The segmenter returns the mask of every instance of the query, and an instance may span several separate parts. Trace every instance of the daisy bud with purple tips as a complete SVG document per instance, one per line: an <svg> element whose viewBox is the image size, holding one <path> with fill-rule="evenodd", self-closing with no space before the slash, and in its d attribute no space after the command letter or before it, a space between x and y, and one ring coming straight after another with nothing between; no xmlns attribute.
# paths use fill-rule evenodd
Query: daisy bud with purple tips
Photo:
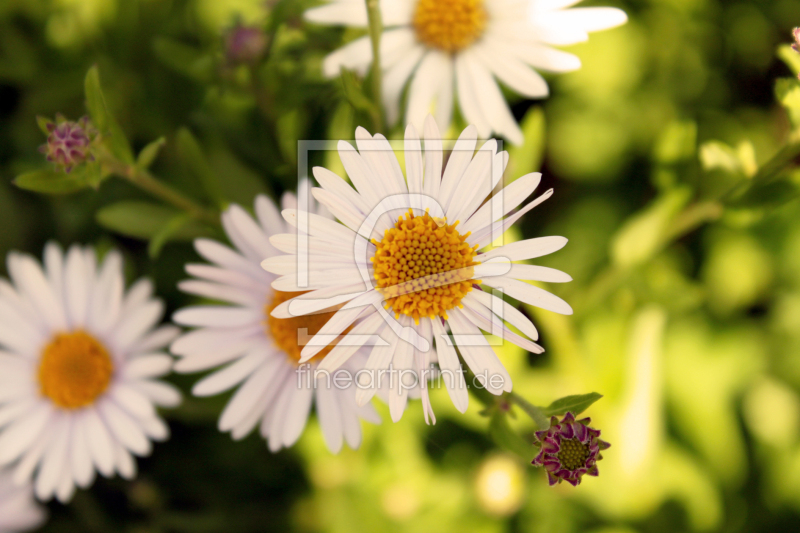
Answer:
<svg viewBox="0 0 800 533"><path fill-rule="evenodd" d="M800 27L797 27L793 29L792 34L795 42L791 45L793 50L796 52L800 53Z"/></svg>
<svg viewBox="0 0 800 533"><path fill-rule="evenodd" d="M87 116L75 121L67 121L62 115L58 114L55 122L49 121L41 121L43 129L48 136L47 142L38 149L46 155L47 161L54 163L59 168L68 173L76 166L88 160L93 161L92 146L97 133Z"/></svg>
<svg viewBox="0 0 800 533"><path fill-rule="evenodd" d="M578 421L571 412L567 412L563 419L559 422L558 417L551 417L551 423L549 429L536 432L536 445L541 447L540 452L532 462L533 466L543 466L547 473L550 486L565 480L574 486L580 484L583 475L597 476L599 474L596 462L603 458L599 451L609 448L610 444L600 439L600 431L588 426L591 418L584 418Z"/></svg>

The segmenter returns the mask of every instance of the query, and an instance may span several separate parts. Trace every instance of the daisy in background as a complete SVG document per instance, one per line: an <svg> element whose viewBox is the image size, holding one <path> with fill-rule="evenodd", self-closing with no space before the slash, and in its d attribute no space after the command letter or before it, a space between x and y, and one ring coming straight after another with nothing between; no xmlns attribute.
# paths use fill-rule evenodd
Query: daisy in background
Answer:
<svg viewBox="0 0 800 533"><path fill-rule="evenodd" d="M30 484L19 486L13 482L11 473L0 469L0 533L20 533L34 529L41 525L47 516L43 508L37 504L33 496L33 489Z"/></svg>
<svg viewBox="0 0 800 533"><path fill-rule="evenodd" d="M412 124L405 130L405 178L386 138L356 129L356 148L340 140L339 155L355 190L344 179L319 166L312 170L322 189L313 189L313 196L332 211L341 223L308 214L308 248L302 260L298 254L300 240L292 235L278 235L269 242L289 255L269 258L261 266L271 272L283 275L272 285L295 284L300 272L308 278L310 292L273 308L272 317L284 318L315 312L335 304L345 304L302 349L300 362L313 358L324 346L324 340L344 333L358 320L344 342L331 349L318 367L330 372L347 362L370 335L379 335L384 342L372 348L365 369L377 376L416 370L426 419L433 418L424 378L431 362L438 360L449 393L456 407L463 413L469 400L458 357L445 332L448 326L467 365L494 395L511 390L511 379L481 331L489 331L532 352L541 353L537 330L526 316L491 291L496 288L519 301L562 314L572 314L570 306L561 299L523 280L570 282L568 274L545 267L513 263L546 255L562 248L568 241L562 237L543 237L519 241L489 250L484 250L522 216L552 195L552 189L523 206L540 182L540 173L523 175L486 202L499 183L508 161L508 153L497 151L497 141L489 140L476 153L477 131L473 125L463 130L443 171L442 144L435 121L430 116L425 120L425 154ZM398 421L406 406L409 387L398 379L390 380L389 408L393 420ZM358 404L368 402L377 387L362 385L359 377ZM292 225L298 226L298 212L286 209L282 215ZM523 335L510 331L504 321L518 329ZM367 376L368 384L385 385Z"/></svg>
<svg viewBox="0 0 800 533"><path fill-rule="evenodd" d="M628 21L626 14L617 8L599 7L566 9L581 0L381 0L380 5L385 29L381 38L381 66L384 72L384 104L390 125L399 118L400 98L410 79L405 119L420 131L424 119L434 105L437 124L446 129L450 123L453 104L457 97L462 116L468 123L476 125L480 136L485 139L493 132L503 136L514 144L522 144L523 136L504 99L496 80L523 96L530 98L548 97L548 86L537 70L559 73L580 69L578 57L551 47L569 45L588 40L588 33L618 26ZM327 4L308 10L305 16L310 22L367 28L368 23L365 0L332 0ZM323 63L324 75L336 77L342 68L354 69L363 75L369 68L372 58L369 36L364 36L331 53Z"/></svg>
<svg viewBox="0 0 800 533"><path fill-rule="evenodd" d="M184 281L179 286L183 291L230 305L203 305L182 309L173 316L176 323L199 328L180 337L171 346L171 351L182 359L175 366L176 371L187 373L216 369L192 388L196 397L213 395L238 387L219 419L219 430L230 431L234 439L242 439L258 426L273 452L294 444L304 429L314 400L324 439L329 449L336 454L341 448L343 439L354 449L361 443L360 417L375 424L381 421L372 405L356 406L355 387L335 384L325 376L314 379L314 371L331 348L320 350L311 362L301 365L297 334L304 328L313 336L333 313L327 312L305 317L279 319L271 316L269 311L298 294L290 284L271 287L276 277L260 268L261 260L281 254L270 243L270 236L290 230L273 203L264 196L258 196L255 203L256 222L241 206L233 205L221 216L224 229L235 250L209 239L199 239L194 243L198 253L212 264L188 264L185 270L197 279ZM283 209L297 209L297 198L288 192L282 199ZM367 360L365 354L355 356L346 367L355 371ZM324 207L314 208L316 216L327 220Z"/></svg>
<svg viewBox="0 0 800 533"><path fill-rule="evenodd" d="M30 255L11 252L6 260L12 283L0 279L0 466L12 464L14 481L21 485L34 478L35 496L44 501L56 496L62 502L70 501L76 486L86 488L92 484L97 471L108 478L117 473L128 480L136 476L135 456L148 456L152 450L152 442L168 439L169 428L156 412L155 406L174 407L180 403L180 393L172 386L156 379L170 372L173 358L161 351L180 333L173 325L155 329L163 313L163 302L152 297L153 284L144 278L125 291L122 255L110 250L99 266L93 248L72 246L66 255L52 242L45 247L44 268Z"/></svg>

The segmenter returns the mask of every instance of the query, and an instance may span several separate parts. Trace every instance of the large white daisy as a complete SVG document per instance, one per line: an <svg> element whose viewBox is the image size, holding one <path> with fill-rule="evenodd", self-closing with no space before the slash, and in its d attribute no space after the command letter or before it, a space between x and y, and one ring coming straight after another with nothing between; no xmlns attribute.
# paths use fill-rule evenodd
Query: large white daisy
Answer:
<svg viewBox="0 0 800 533"><path fill-rule="evenodd" d="M310 335L316 333L332 313L282 320L271 317L269 311L298 293L272 289L271 284L276 278L259 267L263 259L280 254L270 243L269 236L289 230L270 199L260 195L255 202L256 222L241 206L233 205L222 215L223 228L236 250L212 240L200 239L194 243L198 253L214 265L188 264L185 270L197 279L181 282L180 289L211 300L226 302L231 305L204 305L181 309L173 316L176 323L199 328L180 337L171 346L172 352L182 358L174 368L180 372L199 372L225 366L199 381L192 390L196 396L210 396L239 386L219 418L219 430L231 433L234 439L242 439L260 424L260 430L273 452L294 444L304 429L314 400L324 439L329 449L335 453L341 449L343 438L351 448L357 448L362 440L359 417L377 424L381 420L371 405L356 406L355 387L342 381L337 385L326 376L314 376L314 371L329 349L321 350L310 364L300 365L299 335L305 327ZM297 209L297 198L292 194L285 194L282 199L283 209ZM350 362L354 371L367 359L364 353ZM321 205L314 215L324 219L326 210Z"/></svg>
<svg viewBox="0 0 800 533"><path fill-rule="evenodd" d="M537 237L482 251L522 216L551 195L553 190L522 206L541 181L538 172L522 176L486 201L497 187L508 161L507 152L497 152L497 141L489 140L476 153L477 129L473 126L466 128L455 145L444 171L442 145L435 121L429 116L425 123L425 154L412 124L407 127L404 143L406 178L386 138L359 128L356 132L357 149L341 140L337 148L355 191L344 179L321 167L312 169L321 187L313 190L314 197L331 210L341 223L287 209L282 214L290 224L308 229L307 243L293 235L276 235L270 242L288 255L269 258L261 266L282 276L272 286L290 287L307 277L306 293L274 308L271 315L282 318L310 313L335 304L345 304L302 350L301 362L315 356L329 337L339 335L358 320L344 342L333 348L319 366L329 372L349 360L360 344L374 343L365 369L381 376L414 368L423 379L430 363L437 359L454 405L463 412L467 406L467 392L458 357L445 332L448 325L467 365L495 395L512 389L511 379L481 331L490 331L534 353L544 350L532 341L539 335L528 318L490 290L501 290L516 300L566 315L573 311L565 301L523 280L570 282L568 274L548 268L515 263L552 253L567 244L564 237ZM393 420L399 419L406 405L408 389L398 379L390 380L389 406ZM358 403L367 402L376 389L366 385L357 392ZM427 421L432 412L425 385L420 388ZM374 377L363 375L368 385L385 385ZM368 335L379 335L385 342L376 344ZM517 328L524 336L511 332L505 321ZM436 352L430 349L435 338Z"/></svg>
<svg viewBox="0 0 800 533"><path fill-rule="evenodd" d="M130 480L137 473L133 455L146 456L152 452L151 440L167 440L169 428L156 412L155 406L173 407L180 402L180 394L173 386L155 379L170 372L173 358L160 351L180 333L174 325L154 329L163 314L163 303L152 297L152 283L144 278L125 291L122 255L111 250L99 266L93 248L72 246L65 256L57 245L50 243L44 250L44 270L32 256L11 252L6 260L12 283L0 279L0 466L15 463L14 480L21 484L35 476L35 494L41 501L57 496L63 503L71 499L76 485L83 488L92 484L96 471L110 478L116 472Z"/></svg>
<svg viewBox="0 0 800 533"><path fill-rule="evenodd" d="M45 519L46 513L36 502L33 496L33 487L29 484L19 486L13 482L11 472L4 470L0 470L0 533L20 533L37 528Z"/></svg>
<svg viewBox="0 0 800 533"><path fill-rule="evenodd" d="M382 0L380 4L385 29L381 39L381 65L384 72L384 103L388 120L393 124L399 116L401 94L410 79L405 120L420 131L425 117L435 104L436 121L445 129L450 122L455 92L461 112L467 122L476 125L480 136L486 139L493 131L518 145L524 137L504 100L496 79L517 93L530 98L542 98L548 96L548 85L534 69L558 73L580 69L580 60L575 56L551 47L573 44L587 40L589 32L607 29L627 22L626 14L617 8L599 7L567 9L581 0ZM367 14L364 0L331 0L332 2L306 11L306 19L317 23L367 27ZM323 63L324 74L330 78L338 75L342 67L366 73L372 58L369 37L365 35L329 55Z"/></svg>

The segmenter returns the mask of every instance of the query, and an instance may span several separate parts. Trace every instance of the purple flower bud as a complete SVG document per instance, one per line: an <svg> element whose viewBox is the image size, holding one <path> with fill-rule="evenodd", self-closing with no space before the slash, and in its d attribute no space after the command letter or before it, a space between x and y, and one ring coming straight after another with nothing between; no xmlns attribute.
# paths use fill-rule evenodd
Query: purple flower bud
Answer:
<svg viewBox="0 0 800 533"><path fill-rule="evenodd" d="M96 131L91 124L87 116L76 121L68 121L59 114L54 122L48 122L44 125L49 133L46 144L38 149L45 154L46 160L53 163L59 168L68 173L76 166L88 160L93 161L95 156L92 154L93 142L96 136Z"/></svg>
<svg viewBox="0 0 800 533"><path fill-rule="evenodd" d="M261 28L244 26L239 23L225 35L225 53L228 63L233 65L250 64L255 64L261 59L267 48L267 36Z"/></svg>
<svg viewBox="0 0 800 533"><path fill-rule="evenodd" d="M553 485L565 481L575 486L579 485L584 475L596 476L600 474L595 463L603 458L600 451L610 447L609 443L599 439L600 431L588 426L590 419L586 418L577 421L572 413L568 412L560 422L557 417L551 417L551 424L549 429L535 432L536 444L541 448L539 453L531 463L535 466L543 466L547 473L549 484Z"/></svg>

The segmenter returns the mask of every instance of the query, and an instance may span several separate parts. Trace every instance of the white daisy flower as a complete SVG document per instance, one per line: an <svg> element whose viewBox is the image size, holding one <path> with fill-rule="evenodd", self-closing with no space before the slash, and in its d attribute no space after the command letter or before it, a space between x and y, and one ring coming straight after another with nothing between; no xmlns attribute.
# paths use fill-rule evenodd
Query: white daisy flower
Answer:
<svg viewBox="0 0 800 533"><path fill-rule="evenodd" d="M230 432L235 440L242 439L260 424L260 431L273 452L294 444L304 429L314 400L324 439L329 449L336 454L341 449L343 438L351 448L357 448L362 440L359 418L378 424L381 420L372 405L356 406L354 388L329 382L327 376L314 377L314 371L331 348L321 349L309 364L301 365L298 335L303 327L311 334L315 334L333 313L280 320L269 315L270 310L298 293L270 287L276 277L260 268L261 260L280 254L269 242L270 235L289 231L274 204L263 195L255 200L256 222L241 206L233 205L221 216L224 228L235 250L209 239L198 239L194 244L199 254L214 265L188 264L185 270L197 279L182 282L179 286L183 291L231 305L207 305L185 308L173 315L176 323L199 328L180 337L171 346L172 352L182 358L175 366L176 371L185 373L203 371L227 365L198 382L193 389L195 396L210 396L239 386L219 418L219 431ZM296 196L286 193L282 199L283 209L297 209ZM324 208L319 207L314 214L324 219ZM350 367L357 369L360 356L356 356Z"/></svg>
<svg viewBox="0 0 800 533"><path fill-rule="evenodd" d="M476 125L480 136L486 139L493 131L515 144L522 144L523 136L504 99L496 80L527 98L545 98L548 94L548 86L537 70L559 73L580 69L580 60L575 56L551 47L569 45L588 40L588 33L618 26L628 21L626 14L617 8L597 7L567 9L581 0L381 0L380 5L385 29L381 39L381 66L384 72L384 105L391 125L399 118L401 94L410 79L405 120L420 130L425 117L434 105L437 123L445 128L450 124L455 91L462 115L468 123ZM368 19L364 0L332 0L326 4L306 11L306 18L311 22L367 28ZM369 36L364 36L331 53L323 62L323 73L329 77L337 77L342 67L355 70L363 75L369 68L372 58Z"/></svg>
<svg viewBox="0 0 800 533"><path fill-rule="evenodd" d="M43 508L37 504L33 496L33 487L29 484L19 486L13 482L11 472L4 470L0 470L0 533L19 533L37 528L45 521L46 514Z"/></svg>
<svg viewBox="0 0 800 533"><path fill-rule="evenodd" d="M539 172L522 176L486 201L499 182L508 161L507 152L497 152L496 140L487 141L476 154L477 129L473 126L466 128L458 140L443 172L442 144L435 121L429 116L425 124L425 154L412 124L407 127L404 143L406 178L385 136L372 136L361 127L356 132L357 149L341 140L337 149L355 190L329 170L317 167L312 170L322 188L313 190L314 197L330 209L342 224L311 215L308 219L308 250L301 250L297 237L280 234L269 241L289 256L272 257L261 264L268 271L283 275L272 286L286 287L297 283L299 272L307 276L309 293L276 307L271 314L280 318L314 312L331 305L346 303L319 332L319 340L344 332L358 319L348 343L337 344L319 365L321 370L332 371L347 361L369 335L379 335L388 345L373 347L365 368L379 375L413 369L422 377L431 362L437 359L453 402L462 413L467 407L467 391L458 358L444 331L447 324L468 366L495 395L512 389L511 379L481 331L490 331L532 352L541 353L537 330L525 315L490 291L497 288L519 301L562 314L572 314L570 306L561 299L523 280L570 282L568 274L545 267L513 263L546 255L562 248L568 241L562 237L536 237L481 252L523 215L552 195L552 189L517 210L540 183ZM390 382L389 408L394 421L398 420L406 406L408 388L397 379ZM314 337L302 351L301 362L315 356L321 348ZM365 386L356 393L359 405L369 400L376 388ZM420 387L427 421L432 414L425 387ZM289 224L298 225L298 215L293 209L282 212ZM530 338L512 333L501 318ZM366 383L376 384L373 373ZM436 351L429 349L435 337Z"/></svg>
<svg viewBox="0 0 800 533"><path fill-rule="evenodd" d="M14 480L21 484L35 476L35 495L43 501L55 496L62 502L70 501L76 485L84 489L93 483L96 471L110 478L116 472L128 480L136 476L136 464L132 456L147 456L152 452L151 440L162 441L169 437L168 427L155 411L155 406L173 407L180 403L180 394L173 386L155 379L170 372L173 358L160 351L180 333L173 325L154 329L163 314L163 303L152 297L152 282L143 278L125 292L122 255L110 250L99 267L93 248L72 246L65 256L57 245L49 243L44 251L44 270L32 256L11 252L6 261L13 284L0 279L0 466L15 463Z"/></svg>

